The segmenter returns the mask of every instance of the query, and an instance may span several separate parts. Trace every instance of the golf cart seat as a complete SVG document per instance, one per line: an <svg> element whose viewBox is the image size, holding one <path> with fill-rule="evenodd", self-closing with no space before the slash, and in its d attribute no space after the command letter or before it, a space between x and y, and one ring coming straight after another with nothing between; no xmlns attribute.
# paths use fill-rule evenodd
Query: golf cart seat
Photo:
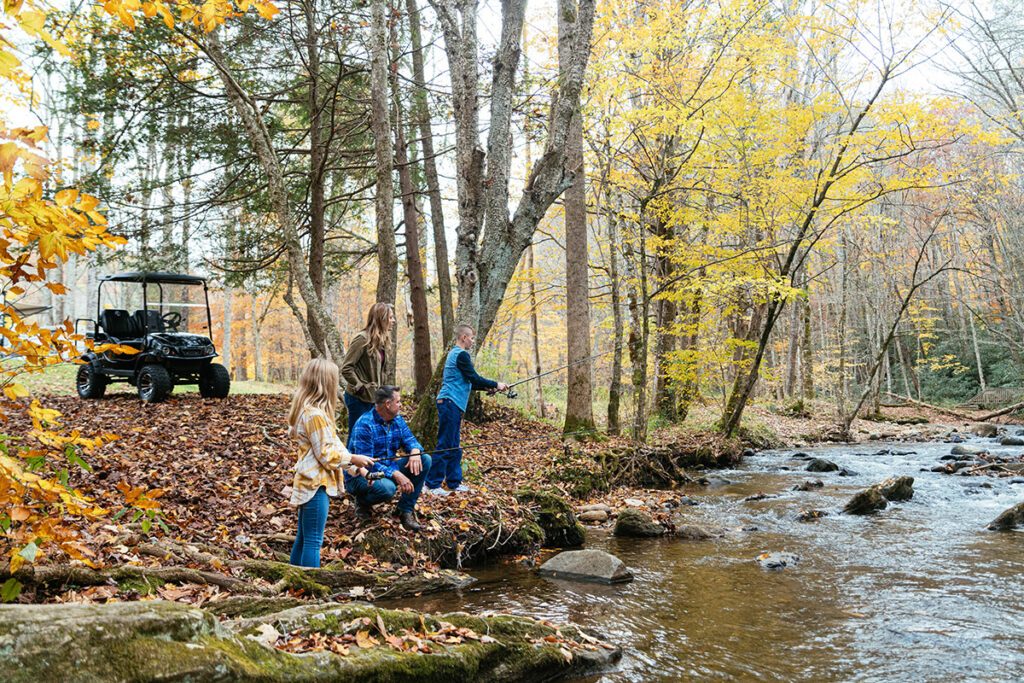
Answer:
<svg viewBox="0 0 1024 683"><path fill-rule="evenodd" d="M132 320L134 332L137 336L142 336L148 333L158 333L166 331L163 319L157 310L148 310L138 309L132 315Z"/></svg>
<svg viewBox="0 0 1024 683"><path fill-rule="evenodd" d="M134 346L143 344L143 340L138 338L141 333L137 333L133 319L125 309L107 309L101 312L100 324L107 336L121 344Z"/></svg>

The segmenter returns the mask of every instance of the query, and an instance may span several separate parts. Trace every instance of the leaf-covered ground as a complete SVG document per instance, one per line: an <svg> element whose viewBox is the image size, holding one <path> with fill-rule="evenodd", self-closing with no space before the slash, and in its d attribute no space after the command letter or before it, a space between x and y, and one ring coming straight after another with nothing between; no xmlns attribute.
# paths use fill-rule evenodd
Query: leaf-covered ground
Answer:
<svg viewBox="0 0 1024 683"><path fill-rule="evenodd" d="M84 527L81 540L87 556L99 567L182 565L201 571L231 573L240 561L286 561L295 530L296 512L287 502L295 454L284 425L289 399L287 395L233 395L224 400L205 400L194 395L176 396L162 404L144 404L131 394L115 394L94 402L68 396L44 396L44 405L62 412L61 425L86 435L112 433L120 437L86 456L92 471L70 467L70 484L112 513ZM593 455L627 447L625 437L580 444L563 445L554 426L525 418L509 406L487 402L487 421L463 423L464 468L473 492L440 498L421 496L418 508L424 529L417 534L404 531L392 515L393 504L379 504L376 518L369 524L357 524L349 495L331 501L321 563L372 572L419 573L437 571L439 561L457 568L497 553L516 561L538 549L538 544L513 542L513 535L533 522L535 510L515 497L516 490L555 488L574 496L573 505L603 502L614 512L629 506L624 500L641 498L656 520L672 531L671 512L679 493L656 490L638 490L595 478L591 491L579 481L598 469ZM158 490L163 524L132 519L132 513L113 520L113 513L123 507L125 490ZM54 593L26 593L24 600L126 598L123 587L103 585ZM233 589L230 585L192 585L159 586L158 595L197 603ZM674 433L668 436L678 444L718 448L709 435ZM14 437L27 433L29 424L14 417L5 430ZM44 560L49 563L69 562L55 553ZM501 442L477 450L468 446ZM415 407L408 401L405 411L410 415ZM303 595L302 589L291 588L292 595Z"/></svg>

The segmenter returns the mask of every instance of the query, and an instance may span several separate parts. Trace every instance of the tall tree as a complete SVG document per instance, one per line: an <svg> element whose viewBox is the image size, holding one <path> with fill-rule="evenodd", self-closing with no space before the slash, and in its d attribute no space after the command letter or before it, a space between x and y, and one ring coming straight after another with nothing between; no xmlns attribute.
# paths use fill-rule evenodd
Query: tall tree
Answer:
<svg viewBox="0 0 1024 683"><path fill-rule="evenodd" d="M583 150L582 113L578 108L571 117L567 139L565 166L574 176L573 184L567 189L564 195L566 280L566 300L567 394L566 416L563 428L564 433L593 430L595 426L593 414L592 385L592 366L586 360L591 354L590 323L586 181ZM568 72L573 56L572 51L579 20L577 0L558 0L558 54L560 71Z"/></svg>

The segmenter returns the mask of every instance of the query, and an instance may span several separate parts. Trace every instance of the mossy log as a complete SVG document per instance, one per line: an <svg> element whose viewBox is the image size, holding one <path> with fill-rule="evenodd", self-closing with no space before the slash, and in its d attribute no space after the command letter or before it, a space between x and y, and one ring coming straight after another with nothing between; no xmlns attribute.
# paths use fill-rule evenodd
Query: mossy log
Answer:
<svg viewBox="0 0 1024 683"><path fill-rule="evenodd" d="M595 670L606 670L622 656L620 648L597 646L595 636L571 625L556 629L529 619L507 616L475 617L459 613L435 617L410 612L375 609L367 605L310 605L250 619L219 622L213 612L184 605L157 600L124 603L0 606L0 680L17 683L47 680L78 681L355 681L494 681L549 680L577 677ZM430 653L394 649L381 640L363 647L352 646L346 656L323 650L292 654L251 638L271 625L277 632L341 636L362 625L365 617L374 629L382 627L392 634L407 630L425 635L442 627L442 621L489 637L485 640L467 637L446 645L432 644Z"/></svg>
<svg viewBox="0 0 1024 683"><path fill-rule="evenodd" d="M458 589L471 584L475 579L459 572L443 570L420 574L399 574L392 572L366 572L338 563L321 568L302 568L279 562L254 560L230 561L230 566L240 568L244 578L184 567L142 567L129 565L98 569L74 565L23 565L12 577L28 586L90 586L116 583L124 588L134 589L145 595L154 593L155 589L168 583L215 585L232 592L273 597L288 590L299 591L306 597L320 598L345 593L351 588L363 587L365 599L393 598ZM0 582L12 576L7 570L0 569ZM251 579L263 579L257 583Z"/></svg>

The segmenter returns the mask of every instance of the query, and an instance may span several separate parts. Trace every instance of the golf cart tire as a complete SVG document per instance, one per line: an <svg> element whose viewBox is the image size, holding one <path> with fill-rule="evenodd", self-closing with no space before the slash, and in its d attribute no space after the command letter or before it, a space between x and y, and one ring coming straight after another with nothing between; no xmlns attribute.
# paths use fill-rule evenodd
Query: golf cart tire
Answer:
<svg viewBox="0 0 1024 683"><path fill-rule="evenodd" d="M167 369L160 365L150 364L145 366L139 371L137 385L139 396L143 401L150 403L156 403L164 400L170 393L173 387L172 381Z"/></svg>
<svg viewBox="0 0 1024 683"><path fill-rule="evenodd" d="M200 393L203 398L226 398L230 390L230 375L226 367L218 363L210 363L205 369L202 374L198 385Z"/></svg>
<svg viewBox="0 0 1024 683"><path fill-rule="evenodd" d="M80 366L76 375L76 388L79 396L83 399L98 399L104 396L107 383L107 378L96 371L92 365L88 363Z"/></svg>

